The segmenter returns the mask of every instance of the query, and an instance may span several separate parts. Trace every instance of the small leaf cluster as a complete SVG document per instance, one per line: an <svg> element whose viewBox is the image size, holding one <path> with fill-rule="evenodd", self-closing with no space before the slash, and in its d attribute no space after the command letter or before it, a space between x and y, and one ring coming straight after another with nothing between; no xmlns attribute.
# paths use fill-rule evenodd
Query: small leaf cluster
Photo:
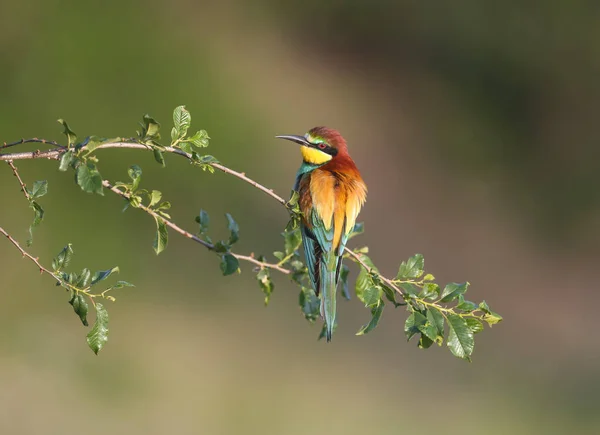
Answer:
<svg viewBox="0 0 600 435"><path fill-rule="evenodd" d="M171 146L179 148L186 153L191 154L198 148L204 148L208 147L210 138L205 130L199 130L191 136L186 135L191 125L191 113L183 106L179 106L174 109L173 116L174 125L171 131Z"/></svg>
<svg viewBox="0 0 600 435"><path fill-rule="evenodd" d="M75 171L75 181L84 192L103 195L103 179L97 167L97 158L91 154L97 147L103 143L116 140L120 140L120 138L112 139L101 139L94 136L86 137L81 143L77 143L77 135L71 130L66 121L59 119L58 122L62 124L64 129L63 133L67 136L68 142L65 152L63 152L59 160L59 170L64 172L71 168Z"/></svg>
<svg viewBox="0 0 600 435"><path fill-rule="evenodd" d="M417 254L402 262L395 280L384 280L363 249L354 251L368 268L362 266L356 282L357 297L371 310L371 321L360 329L358 336L369 332L377 326L384 307L384 298L396 307L404 304L410 313L404 324L404 332L408 340L419 335L419 347L427 350L434 342L440 346L445 342L454 356L470 361L474 348L474 334L483 331L483 322L491 326L501 321L502 317L491 310L485 301L478 304L464 299L470 283L449 283L442 289L435 281L433 274L424 274L424 256ZM396 295L402 296L403 302L397 302Z"/></svg>
<svg viewBox="0 0 600 435"><path fill-rule="evenodd" d="M171 207L170 201L162 201L162 192L155 190L139 189L142 176L142 169L137 165L132 165L128 170L128 175L131 181L129 182L115 182L115 188L122 192L126 202L123 211L127 210L129 207L136 208L142 208L148 211L152 212L157 228L153 244L153 249L158 256L167 246L168 242L168 233L165 219L171 218L167 212Z"/></svg>
<svg viewBox="0 0 600 435"><path fill-rule="evenodd" d="M232 216L228 213L224 214L227 220L227 226L229 233L229 238L213 242L212 238L208 235L210 220L209 214L205 210L201 209L198 216L195 217L195 220L199 225L198 237L206 242L207 246L220 257L220 268L224 276L231 275L239 270L239 260L231 252L232 247L239 239L239 226Z"/></svg>
<svg viewBox="0 0 600 435"><path fill-rule="evenodd" d="M69 303L84 326L89 326L87 318L89 309L88 300L92 303L96 312L96 319L92 328L87 335L87 341L90 348L97 354L108 341L108 323L109 317L106 308L94 299L99 298L115 302L115 297L107 294L114 290L133 286L130 282L120 280L101 291L94 293L95 287L114 273L119 273L119 268L115 266L106 270L101 270L92 274L89 268L84 268L80 273L66 272L74 252L71 244L67 244L52 261L52 274L57 280L57 286L62 286L70 293Z"/></svg>
<svg viewBox="0 0 600 435"><path fill-rule="evenodd" d="M208 147L210 138L205 130L196 131L193 135L189 136L188 131L191 125L191 114L183 105L175 108L173 112L173 126L171 130L171 138L170 147L180 150L188 156L192 164L198 166L205 171L214 172L214 167L210 164L219 162L217 159L210 155L201 155L198 153L199 149ZM155 159L165 167L165 163L163 153L166 147L160 143L160 124L149 115L145 115L143 119L142 130L138 132L139 141L153 148Z"/></svg>

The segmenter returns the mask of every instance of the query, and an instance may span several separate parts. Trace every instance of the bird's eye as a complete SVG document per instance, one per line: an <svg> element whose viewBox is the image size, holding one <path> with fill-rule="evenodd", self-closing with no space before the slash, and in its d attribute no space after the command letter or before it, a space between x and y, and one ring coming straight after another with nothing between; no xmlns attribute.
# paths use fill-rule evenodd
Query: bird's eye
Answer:
<svg viewBox="0 0 600 435"><path fill-rule="evenodd" d="M322 150L326 148L327 145L324 143L319 143L318 146L318 148Z"/></svg>

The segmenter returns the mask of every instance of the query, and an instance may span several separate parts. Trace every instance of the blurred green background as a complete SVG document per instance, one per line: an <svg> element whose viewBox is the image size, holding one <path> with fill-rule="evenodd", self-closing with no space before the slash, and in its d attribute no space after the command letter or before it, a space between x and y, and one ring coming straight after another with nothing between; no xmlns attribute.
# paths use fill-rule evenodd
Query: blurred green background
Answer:
<svg viewBox="0 0 600 435"><path fill-rule="evenodd" d="M599 434L600 340L594 330L598 303L597 262L600 257L599 130L600 8L596 2L551 0L537 5L513 0L498 2L307 1L282 3L273 0L204 2L113 1L95 2L46 0L0 3L0 142L33 136L62 140L56 118L63 117L79 135L131 136L143 113L153 114L169 132L172 108L184 103L192 114L192 129L205 128L213 139L209 151L231 168L240 170L286 196L301 158L295 145L273 139L275 134L301 134L315 125L328 125L342 131L370 189L362 218L368 231L351 244L369 245L376 265L388 276L395 274L400 261L417 252L425 254L426 266L441 282L470 280L470 299L488 301L506 320L478 337L472 365L455 358L445 349L420 350L403 338L404 311L387 309L379 328L365 337L353 336L369 315L356 299L339 307L340 326L331 345L316 341L320 326L308 326L297 307L297 288L278 276L270 308L264 308L260 291L251 273L222 278L215 256L172 233L168 249L157 258L151 248L155 223L140 211L121 213L122 201L107 192L104 198L85 194L51 161L17 162L26 183L47 178L50 194L41 200L47 214L30 250L46 264L69 241L75 246L73 269L121 266L121 278L137 285L114 294L118 301L110 306L110 341L98 358L85 346L85 330L67 303L67 297L5 241L0 241L0 434L200 433L287 434L388 434L443 431L448 434ZM171 156L164 170L147 153L111 150L100 153L102 175L111 180L125 179L127 166L136 163L144 168L143 187L159 189L173 204L173 220L194 231L193 218L201 207L212 213L213 231L225 235L224 211L231 212L241 225L240 252L268 253L279 249L287 212L256 189L223 174L207 174ZM23 243L32 216L7 165L0 165L2 206L0 224Z"/></svg>

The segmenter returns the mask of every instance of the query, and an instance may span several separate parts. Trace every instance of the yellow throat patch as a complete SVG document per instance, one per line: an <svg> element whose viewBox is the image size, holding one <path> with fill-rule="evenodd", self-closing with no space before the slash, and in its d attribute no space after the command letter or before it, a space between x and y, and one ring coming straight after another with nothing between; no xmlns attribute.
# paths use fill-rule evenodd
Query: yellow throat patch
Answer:
<svg viewBox="0 0 600 435"><path fill-rule="evenodd" d="M301 151L304 161L310 164L316 165L320 165L325 163L331 160L332 156L317 149L309 147L303 145L300 147Z"/></svg>

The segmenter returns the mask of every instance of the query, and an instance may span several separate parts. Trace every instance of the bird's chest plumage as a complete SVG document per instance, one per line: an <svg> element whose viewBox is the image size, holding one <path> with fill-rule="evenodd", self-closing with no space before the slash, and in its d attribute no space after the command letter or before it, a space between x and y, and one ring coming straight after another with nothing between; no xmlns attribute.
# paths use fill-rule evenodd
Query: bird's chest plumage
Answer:
<svg viewBox="0 0 600 435"><path fill-rule="evenodd" d="M303 222L309 229L316 225L322 225L323 230L331 233L334 247L338 247L344 233L349 233L354 226L356 218L365 199L366 193L362 180L357 180L346 174L317 168L309 173L301 175L298 181L298 190L300 197L300 207L303 214Z"/></svg>

